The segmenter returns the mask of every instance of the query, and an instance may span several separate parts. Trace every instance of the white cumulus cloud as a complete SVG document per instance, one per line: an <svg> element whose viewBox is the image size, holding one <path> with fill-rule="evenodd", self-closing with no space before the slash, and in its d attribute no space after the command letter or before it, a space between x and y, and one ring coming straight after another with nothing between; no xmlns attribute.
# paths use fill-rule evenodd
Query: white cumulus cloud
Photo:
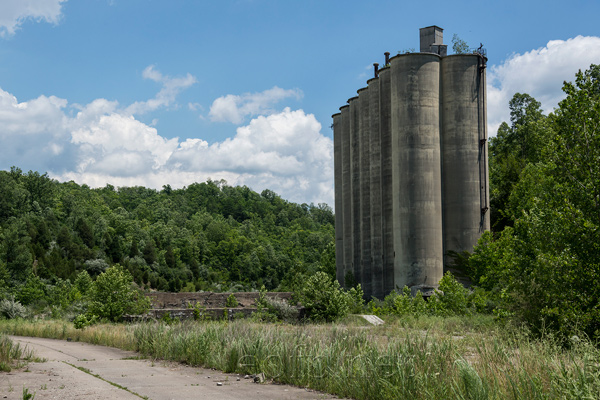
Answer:
<svg viewBox="0 0 600 400"><path fill-rule="evenodd" d="M487 77L488 81L488 94L487 98L488 110L488 131L491 136L495 136L499 125L504 121L509 122L510 117L508 103L516 92L529 94L541 102L543 110L547 113L552 111L564 97L562 90L563 81L573 81L578 70L587 70L591 64L600 62L600 37L588 37L578 36L567 40L552 40L544 47L521 54L514 54L500 65L490 66Z"/></svg>
<svg viewBox="0 0 600 400"><path fill-rule="evenodd" d="M69 119L65 114L67 100L52 96L48 97L43 95L29 101L19 102L15 96L5 91L0 89L0 145L0 158L3 162L5 168L24 162L32 169L44 170L49 167L43 161L56 158L64 152L69 140ZM62 159L59 163L64 163ZM55 161L52 165L56 165Z"/></svg>
<svg viewBox="0 0 600 400"><path fill-rule="evenodd" d="M272 106L284 99L292 97L299 99L304 95L299 89L284 89L274 86L273 88L257 93L247 93L240 95L236 95L230 94L217 98L212 104L209 111L209 116L212 121L223 122L230 122L236 124L242 124L246 116L255 116L273 113Z"/></svg>
<svg viewBox="0 0 600 400"><path fill-rule="evenodd" d="M55 24L58 23L61 17L61 10L62 4L68 0L2 0L0 3L0 36L3 37L14 34L18 28L22 25L25 20L30 19L37 21L44 21Z"/></svg>
<svg viewBox="0 0 600 400"><path fill-rule="evenodd" d="M321 125L312 114L286 107L281 111L257 116L236 130L234 135L220 142L210 144L201 138L192 138L181 141L177 138L166 138L154 127L136 119L134 112L148 109L149 100L122 107L118 102L99 98L85 105L69 104L65 99L43 96L20 103L15 96L0 89L0 158L3 169L13 165L48 173L58 180L72 180L95 187L111 184L117 186L131 186L140 185L155 188L168 184L176 188L211 179L216 180L225 179L230 185L246 185L259 192L267 188L273 190L291 201L333 204L333 141L321 134ZM163 83L163 88L153 99L162 99L167 86L183 90L186 84L171 84L172 78L166 78L152 66L144 71L144 77ZM263 111L264 104L288 92L278 88L262 92L252 100L258 104L251 113ZM177 93L172 93L156 107L167 107L175 102Z"/></svg>
<svg viewBox="0 0 600 400"><path fill-rule="evenodd" d="M119 175L134 175L140 172L138 168L133 168L133 161L137 161L140 167L150 167L157 170L164 165L178 145L178 138L168 140L158 135L157 130L137 120L132 116L123 115L116 113L106 115L102 115L94 121L72 132L71 143L79 146L79 153L80 161L78 165L78 170L84 172L88 170L109 172L114 175L117 170Z"/></svg>
<svg viewBox="0 0 600 400"><path fill-rule="evenodd" d="M189 139L181 143L171 158L172 165L183 171L198 174L206 178L225 179L231 184L244 184L258 191L267 188L271 189L288 199L299 202L325 202L333 205L333 142L321 134L321 125L312 114L307 114L302 110L292 110L287 107L281 112L255 118L247 125L238 128L235 136L211 145L201 139Z"/></svg>
<svg viewBox="0 0 600 400"><path fill-rule="evenodd" d="M136 102L130 105L125 111L130 114L141 114L156 110L158 108L171 106L180 92L188 88L197 82L196 78L189 73L184 77L173 78L162 75L152 64L143 71L142 75L145 79L149 79L162 84L162 87L155 97L146 101Z"/></svg>
<svg viewBox="0 0 600 400"><path fill-rule="evenodd" d="M116 186L127 186L140 185L156 188L169 184L175 188L210 179L216 180L225 179L230 185L246 185L259 192L267 188L273 190L291 201L333 204L333 142L321 134L321 125L312 114L307 114L302 110L285 108L282 112L255 118L248 125L237 128L236 136L210 145L205 140L194 138L179 142L177 138L168 140L158 135L157 130L134 119L117 114L103 115L85 127L73 132L71 141L78 146L79 161L75 170L53 175L62 180L72 180L95 187L110 183Z"/></svg>

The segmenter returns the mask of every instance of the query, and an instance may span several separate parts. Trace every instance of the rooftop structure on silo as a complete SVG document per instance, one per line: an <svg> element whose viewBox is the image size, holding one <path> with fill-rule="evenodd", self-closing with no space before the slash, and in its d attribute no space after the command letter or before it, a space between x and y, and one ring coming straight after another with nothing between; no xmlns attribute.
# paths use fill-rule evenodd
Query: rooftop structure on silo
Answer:
<svg viewBox="0 0 600 400"><path fill-rule="evenodd" d="M447 56L447 45L443 44L443 29L435 25L428 27L420 29L420 52L425 53L434 53L443 56Z"/></svg>

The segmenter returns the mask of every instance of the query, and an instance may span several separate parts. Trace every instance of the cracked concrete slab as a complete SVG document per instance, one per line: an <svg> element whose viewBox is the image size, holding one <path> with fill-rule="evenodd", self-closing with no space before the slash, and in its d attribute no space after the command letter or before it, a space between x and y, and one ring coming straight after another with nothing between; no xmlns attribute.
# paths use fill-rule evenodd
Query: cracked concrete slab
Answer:
<svg viewBox="0 0 600 400"><path fill-rule="evenodd" d="M337 397L310 390L286 385L268 384L256 384L251 380L235 374L227 374L219 371L188 366L169 362L154 362L150 360L138 359L138 353L84 343L49 339L11 336L12 340L34 350L36 356L48 360L43 363L31 363L25 368L7 373L0 373L0 399L21 399L24 386L31 393L35 392L35 399L58 399L62 400L81 399L105 399L118 400L145 398L155 400L188 399L238 399L242 398L251 400L284 399L332 399Z"/></svg>

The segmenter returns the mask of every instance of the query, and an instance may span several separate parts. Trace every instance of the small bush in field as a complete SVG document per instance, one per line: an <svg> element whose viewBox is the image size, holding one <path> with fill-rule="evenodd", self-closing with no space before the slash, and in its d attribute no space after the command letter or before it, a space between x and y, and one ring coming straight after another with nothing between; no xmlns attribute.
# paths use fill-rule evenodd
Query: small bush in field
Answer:
<svg viewBox="0 0 600 400"><path fill-rule="evenodd" d="M323 272L318 272L309 278L299 294L300 302L307 310L307 315L310 320L315 321L334 321L344 317L349 313L351 304L354 304L350 294L344 291L340 286L337 280L332 279L331 276Z"/></svg>
<svg viewBox="0 0 600 400"><path fill-rule="evenodd" d="M4 299L0 301L0 314L6 318L10 319L21 318L25 318L27 315L27 311L26 307L19 302L11 298L9 299Z"/></svg>
<svg viewBox="0 0 600 400"><path fill-rule="evenodd" d="M134 286L133 279L130 273L117 264L99 275L92 285L89 290L89 298L90 302L88 311L91 316L95 316L101 319L106 319L112 321L117 321L121 319L124 314L142 314L148 311L150 306L150 302L138 288Z"/></svg>
<svg viewBox="0 0 600 400"><path fill-rule="evenodd" d="M226 302L226 307L233 308L238 306L239 304L234 294L232 293L227 297Z"/></svg>

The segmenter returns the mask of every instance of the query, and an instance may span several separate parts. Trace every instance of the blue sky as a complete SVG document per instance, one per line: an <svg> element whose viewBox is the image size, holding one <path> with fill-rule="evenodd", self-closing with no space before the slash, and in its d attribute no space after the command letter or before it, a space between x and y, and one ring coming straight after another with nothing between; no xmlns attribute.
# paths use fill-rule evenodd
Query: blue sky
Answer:
<svg viewBox="0 0 600 400"><path fill-rule="evenodd" d="M333 167L331 117L372 75L372 62L382 63L384 53L419 47L419 28L436 24L444 29L444 42L450 45L454 33L475 48L482 42L488 51L488 121L491 136L501 121L508 119L508 101L515 92L527 92L541 101L545 110L550 112L561 98L562 81L572 80L576 71L600 62L600 34L597 22L600 2L591 0L555 1L446 1L406 2L242 0L237 1L133 0L0 0L0 169L12 166L46 172L58 180L72 180L95 187L110 183L116 186L182 187L198 181L225 179L228 183L246 185L259 192L268 187L291 201L333 204Z"/></svg>

